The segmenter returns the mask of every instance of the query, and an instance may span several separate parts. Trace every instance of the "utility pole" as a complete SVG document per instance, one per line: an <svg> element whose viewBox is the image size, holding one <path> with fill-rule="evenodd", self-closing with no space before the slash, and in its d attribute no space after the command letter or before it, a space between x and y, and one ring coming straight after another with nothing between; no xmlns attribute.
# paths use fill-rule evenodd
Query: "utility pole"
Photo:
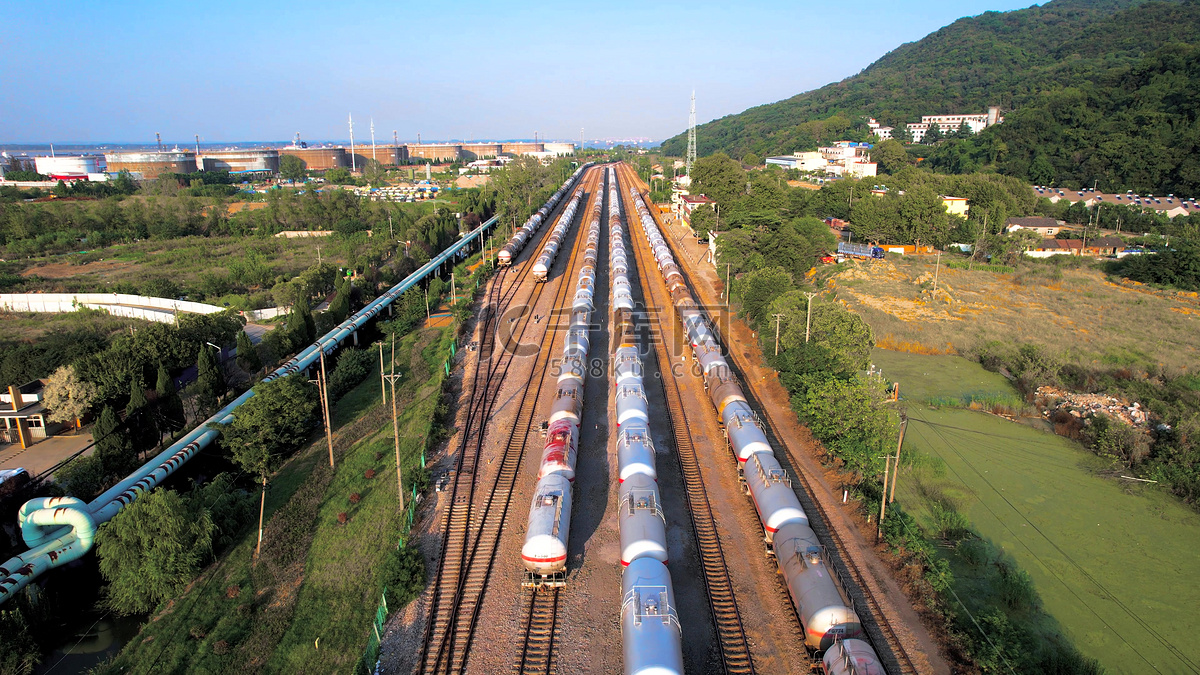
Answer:
<svg viewBox="0 0 1200 675"><path fill-rule="evenodd" d="M775 344L775 348L774 352L777 356L779 352L779 345L780 323L783 314L777 313L773 315L776 320Z"/></svg>
<svg viewBox="0 0 1200 675"><path fill-rule="evenodd" d="M352 172L356 172L356 161L354 155L354 149L353 128L352 115L348 115L349 126L350 140L350 145L352 164Z"/></svg>
<svg viewBox="0 0 1200 675"><path fill-rule="evenodd" d="M379 348L379 356L381 372L381 399L385 404L387 401L387 390L385 380L385 368L383 350L383 343L381 340L378 344Z"/></svg>
<svg viewBox="0 0 1200 675"><path fill-rule="evenodd" d="M886 510L886 506L888 501L882 493L881 498L880 512L877 527L877 542L882 539L882 525L884 521ZM883 481L884 491L886 491L889 479L889 470L891 455L887 453L884 457L885 461L885 473Z"/></svg>
<svg viewBox="0 0 1200 675"><path fill-rule="evenodd" d="M727 303L727 307L731 302L732 280L730 268L731 268L731 264L727 262L726 288L725 291Z"/></svg>
<svg viewBox="0 0 1200 675"><path fill-rule="evenodd" d="M812 306L811 302L813 298L818 293L812 292L807 292L805 293L807 300L807 311L806 326L805 339L806 345L809 341L811 324L811 310Z"/></svg>
<svg viewBox="0 0 1200 675"><path fill-rule="evenodd" d="M370 132L372 148L372 160L377 162L376 153L376 148L374 132L373 116L370 120Z"/></svg>
<svg viewBox="0 0 1200 675"><path fill-rule="evenodd" d="M691 171L696 159L696 122L695 99L695 93L693 89L691 100L691 106L689 116L688 141L686 160L686 171L688 176L691 177Z"/></svg>
<svg viewBox="0 0 1200 675"><path fill-rule="evenodd" d="M457 300L456 291L456 279L454 271L452 271L451 276L452 293L451 302L451 307L455 304Z"/></svg>
<svg viewBox="0 0 1200 675"><path fill-rule="evenodd" d="M265 508L265 495L267 483L267 478L265 473L261 476L262 480L262 491L260 501L260 514L258 532L258 537L254 559L255 564L261 551L261 546L263 530L263 520Z"/></svg>
<svg viewBox="0 0 1200 675"><path fill-rule="evenodd" d="M388 217L389 221L389 238L394 239L394 230L393 226L392 215L389 213Z"/></svg>
<svg viewBox="0 0 1200 675"><path fill-rule="evenodd" d="M391 374L385 377L390 383L392 398L392 409L394 440L394 448L397 467L397 479L399 506L399 511L403 513L404 505L404 492L402 484L402 471L399 447L398 430L398 419L397 406L394 388L395 382L401 375L396 374L395 369L394 351L395 345L395 335L393 332L392 341L393 358L391 368Z"/></svg>
<svg viewBox="0 0 1200 675"><path fill-rule="evenodd" d="M431 315L429 303L428 286L426 286L424 290L425 302L427 313L427 321L431 319Z"/></svg>
<svg viewBox="0 0 1200 675"><path fill-rule="evenodd" d="M940 270L940 251L938 251L937 256L935 267L935 277L933 287L933 297L936 299L937 288L938 284L938 278Z"/></svg>
<svg viewBox="0 0 1200 675"><path fill-rule="evenodd" d="M898 474L898 466L901 449L908 420L906 413L901 413L901 421L896 456L896 466L892 476L890 491L887 501L890 503L894 501L894 496L896 481Z"/></svg>
<svg viewBox="0 0 1200 675"><path fill-rule="evenodd" d="M324 350L322 346L320 359L321 369L319 386L321 395L322 406L324 414L329 455L330 466L334 468L334 461L329 401L329 397L327 389L327 378L326 371Z"/></svg>

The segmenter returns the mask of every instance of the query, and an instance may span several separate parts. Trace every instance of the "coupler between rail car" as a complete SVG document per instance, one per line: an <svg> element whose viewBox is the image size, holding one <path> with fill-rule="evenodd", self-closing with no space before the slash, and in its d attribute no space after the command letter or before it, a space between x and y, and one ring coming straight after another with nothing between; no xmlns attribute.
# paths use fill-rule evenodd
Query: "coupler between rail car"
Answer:
<svg viewBox="0 0 1200 675"><path fill-rule="evenodd" d="M523 576L522 587L535 589L544 588L554 588L566 586L566 571L555 572L550 574L541 574L526 570Z"/></svg>

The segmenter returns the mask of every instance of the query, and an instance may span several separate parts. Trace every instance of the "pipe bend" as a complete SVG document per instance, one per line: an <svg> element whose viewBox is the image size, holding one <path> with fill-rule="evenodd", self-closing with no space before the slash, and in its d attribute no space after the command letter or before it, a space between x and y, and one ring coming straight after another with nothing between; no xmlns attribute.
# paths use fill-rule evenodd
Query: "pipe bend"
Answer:
<svg viewBox="0 0 1200 675"><path fill-rule="evenodd" d="M53 538L66 534L65 528L69 528L76 538L82 553L90 550L94 541L97 527L86 502L73 497L52 497L29 500L21 508L18 515L22 538L30 548L36 548Z"/></svg>

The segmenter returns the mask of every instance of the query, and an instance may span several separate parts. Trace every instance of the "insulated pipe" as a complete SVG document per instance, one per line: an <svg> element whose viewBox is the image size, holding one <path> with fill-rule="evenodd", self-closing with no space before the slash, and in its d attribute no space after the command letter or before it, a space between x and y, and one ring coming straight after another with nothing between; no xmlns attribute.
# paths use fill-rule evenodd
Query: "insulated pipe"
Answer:
<svg viewBox="0 0 1200 675"><path fill-rule="evenodd" d="M220 431L210 428L210 424L226 425L233 420L234 411L255 394L252 388L238 397L192 431L88 504L74 498L33 499L22 506L19 515L22 537L31 548L0 565L0 605L44 571L80 558L91 549L97 528L142 494L154 488L216 438ZM306 369L319 359L321 353L330 354L345 340L422 279L471 243L497 222L497 217L493 217L462 237L398 284L291 359L262 381L266 382Z"/></svg>

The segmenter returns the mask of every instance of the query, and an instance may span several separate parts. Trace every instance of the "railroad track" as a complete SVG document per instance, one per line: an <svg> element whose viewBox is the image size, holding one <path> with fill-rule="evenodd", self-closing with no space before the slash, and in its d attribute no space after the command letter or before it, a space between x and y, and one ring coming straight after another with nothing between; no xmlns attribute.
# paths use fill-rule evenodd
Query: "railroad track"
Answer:
<svg viewBox="0 0 1200 675"><path fill-rule="evenodd" d="M710 321L717 336L726 347L731 367L743 384L743 390L763 425L766 434L773 447L785 448L786 452L777 454L776 458L784 468L797 477L803 489L796 489L796 493L806 511L820 513L819 521L809 520L820 538L833 543L829 553L840 581L855 604L870 610L863 624L876 649L883 656L880 644L886 644L893 661L887 670L902 675L915 675L919 672L895 629L881 608L870 581L857 560L852 556L842 554L848 549L844 538L832 522L824 503L812 495L817 494L807 473L798 470L790 447L781 440L785 437L772 417L762 413L761 394L755 384L744 376L745 371L741 363L743 356L729 347L725 336L719 334L717 322ZM682 262L688 261L671 236L664 236L674 255L680 262L684 279L695 298L702 299ZM623 165L625 179L634 181L639 190L644 192L636 177L630 178L632 171ZM650 213L664 233L669 232L652 208Z"/></svg>
<svg viewBox="0 0 1200 675"><path fill-rule="evenodd" d="M651 341L655 347L660 374L657 379L662 387L672 426L678 459L685 487L689 514L695 534L708 598L725 672L731 674L755 673L754 666L745 632L737 605L719 537L692 438L688 417L676 379L671 374L672 357L668 350L667 336L673 334L669 322L674 318L664 310L674 307L661 282L645 278L642 271L657 269L644 238L634 234L633 229L637 211L629 199L627 190L621 188L619 192L625 205L625 218L637 264L637 275L644 292L644 302L661 309L653 313ZM628 187L630 178L618 167L619 183Z"/></svg>
<svg viewBox="0 0 1200 675"><path fill-rule="evenodd" d="M513 327L499 356L495 354L495 328L532 267L529 255L506 292L499 291L501 304L492 308L485 317L484 330L493 329L481 341L480 363L474 375L466 428L460 448L458 466L443 526L442 561L438 568L418 671L423 674L458 673L465 671L483 599L495 561L496 552L535 417L542 379L549 365L551 346L562 329L556 322L547 321L533 368L522 390L520 404L490 489L477 506L475 472L482 450L487 421L495 405L499 390L507 375L531 318L527 311L509 319ZM534 285L526 306L535 307L545 289L556 283L554 307L561 307L573 284L572 274L586 240L574 226L575 240L566 270L554 281ZM599 172L593 168L580 181L586 191L594 192ZM483 343L491 339L482 390L479 385L481 369L485 367ZM525 245L528 250L537 251L542 237ZM582 219L587 210L579 210L576 217ZM549 231L549 222L540 233Z"/></svg>
<svg viewBox="0 0 1200 675"><path fill-rule="evenodd" d="M522 633L524 637L513 671L514 675L549 675L553 672L554 660L554 648L557 635L557 618L559 587L542 586L535 589L529 589L525 592Z"/></svg>

